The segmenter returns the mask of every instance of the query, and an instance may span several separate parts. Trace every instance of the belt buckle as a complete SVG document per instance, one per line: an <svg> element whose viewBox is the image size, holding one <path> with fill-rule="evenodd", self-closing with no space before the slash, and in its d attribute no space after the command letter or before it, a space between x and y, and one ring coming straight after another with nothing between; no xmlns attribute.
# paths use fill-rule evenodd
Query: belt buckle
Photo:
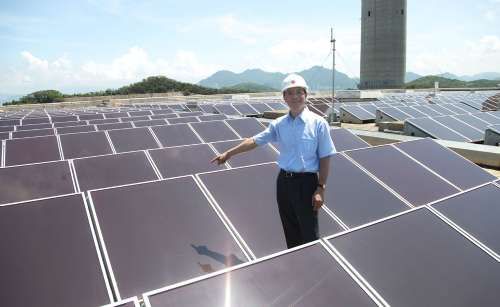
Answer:
<svg viewBox="0 0 500 307"><path fill-rule="evenodd" d="M285 171L285 178L292 178L294 177L294 173L292 172Z"/></svg>

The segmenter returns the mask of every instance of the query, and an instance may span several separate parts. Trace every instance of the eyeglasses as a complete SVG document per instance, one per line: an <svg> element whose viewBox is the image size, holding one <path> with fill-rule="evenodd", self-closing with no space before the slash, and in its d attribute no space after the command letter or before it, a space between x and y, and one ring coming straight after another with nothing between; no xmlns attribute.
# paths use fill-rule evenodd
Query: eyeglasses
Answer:
<svg viewBox="0 0 500 307"><path fill-rule="evenodd" d="M285 95L291 96L295 95L300 96L298 95L303 95L305 94L305 90L301 88L291 88L286 90L285 91Z"/></svg>

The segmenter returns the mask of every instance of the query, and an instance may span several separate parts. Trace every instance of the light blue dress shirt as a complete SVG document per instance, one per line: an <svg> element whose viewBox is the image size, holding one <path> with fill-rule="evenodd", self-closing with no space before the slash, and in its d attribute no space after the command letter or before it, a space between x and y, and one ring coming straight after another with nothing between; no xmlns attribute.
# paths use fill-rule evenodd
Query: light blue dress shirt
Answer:
<svg viewBox="0 0 500 307"><path fill-rule="evenodd" d="M260 145L272 142L278 144L280 154L278 159L278 163L281 169L292 172L318 172L319 168L319 159L333 155L336 151L329 132L329 126L325 119L308 110L307 107L294 119L290 113L275 120L263 131L253 137L256 144Z"/></svg>

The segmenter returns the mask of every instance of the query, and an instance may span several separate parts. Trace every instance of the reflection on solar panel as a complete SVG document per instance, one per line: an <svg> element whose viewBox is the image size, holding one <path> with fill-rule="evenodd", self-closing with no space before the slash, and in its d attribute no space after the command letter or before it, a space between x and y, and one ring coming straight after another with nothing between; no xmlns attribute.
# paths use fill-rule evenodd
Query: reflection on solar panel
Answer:
<svg viewBox="0 0 500 307"><path fill-rule="evenodd" d="M134 152L115 155L108 155L88 158L74 159L74 163L76 174L81 191L127 184L154 180L158 179L151 164L149 162L144 152Z"/></svg>
<svg viewBox="0 0 500 307"><path fill-rule="evenodd" d="M500 207L497 202L500 198L500 187L493 184L489 184L479 188L450 198L434 204L432 206L449 219L468 233L472 235L496 253L497 259L500 259L500 226L497 219L500 215Z"/></svg>
<svg viewBox="0 0 500 307"><path fill-rule="evenodd" d="M391 146L386 145L378 147L357 150L346 152L346 154L357 162L415 206L422 205L427 203L460 191L436 175L423 167L418 163Z"/></svg>
<svg viewBox="0 0 500 307"><path fill-rule="evenodd" d="M336 151L340 151L356 149L363 148L371 146L370 145L349 131L342 128L330 129L330 135L333 141Z"/></svg>
<svg viewBox="0 0 500 307"><path fill-rule="evenodd" d="M425 208L422 208L386 221L328 240L385 300L390 306L469 306L479 302L483 305L495 305L500 299L498 288L500 281L500 267L497 262Z"/></svg>
<svg viewBox="0 0 500 307"><path fill-rule="evenodd" d="M244 154L234 156L227 162L233 167L237 167L250 165L270 162L274 162L277 160L278 154L269 144L259 146L253 150ZM239 144L242 140L235 140L231 141L226 141L211 143L220 154L231 148Z"/></svg>
<svg viewBox="0 0 500 307"><path fill-rule="evenodd" d="M94 191L90 193L99 228L99 232L102 237L108 260L111 266L113 278L118 286L119 297L130 297L163 286L201 275L247 261L246 257L217 215L200 189L191 176L174 179Z"/></svg>
<svg viewBox="0 0 500 307"><path fill-rule="evenodd" d="M377 306L364 291L320 244L316 243L300 249L243 267L181 287L151 292L145 295L146 307L175 306L316 306Z"/></svg>
<svg viewBox="0 0 500 307"><path fill-rule="evenodd" d="M6 140L6 145L5 166L33 163L50 161L61 160L56 136L44 136L42 137L38 137L19 139Z"/></svg>
<svg viewBox="0 0 500 307"><path fill-rule="evenodd" d="M64 161L52 162L12 167L0 168L0 204L22 201L33 199L65 194L74 193L74 186L68 162Z"/></svg>
<svg viewBox="0 0 500 307"><path fill-rule="evenodd" d="M257 119L253 118L241 118L243 119L238 119L226 120L227 124L229 124L241 137L246 138L251 137L259 133L265 129L265 128Z"/></svg>
<svg viewBox="0 0 500 307"><path fill-rule="evenodd" d="M224 121L207 121L209 122L192 123L190 124L199 136L206 142L213 142L227 140L239 139L240 137L233 132L230 127L226 125Z"/></svg>
<svg viewBox="0 0 500 307"><path fill-rule="evenodd" d="M90 220L85 207L83 195L78 194L68 196L52 198L5 206L0 206L0 245L2 249L0 265L2 287L0 291L2 298L2 305L15 307L28 306L38 306L42 307L55 306L96 306L111 302L111 295L107 290L103 268L98 257L97 246L91 230Z"/></svg>
<svg viewBox="0 0 500 307"><path fill-rule="evenodd" d="M481 168L452 151L442 146L429 138L420 140L395 144L395 146L414 158L461 189L468 189L491 181L496 178Z"/></svg>
<svg viewBox="0 0 500 307"><path fill-rule="evenodd" d="M60 139L64 157L66 159L108 154L113 153L105 133L101 131L99 132L80 133L60 135Z"/></svg>
<svg viewBox="0 0 500 307"><path fill-rule="evenodd" d="M154 162L158 168L161 174L165 178L174 177L187 175L195 173L216 170L226 168L224 165L218 166L210 162L216 154L210 147L208 144L198 144L196 145L192 145L173 147L154 150L150 150L149 152Z"/></svg>
<svg viewBox="0 0 500 307"><path fill-rule="evenodd" d="M260 257L285 249L286 244L276 202L275 190L276 186L275 182L279 169L275 163L260 165L220 171L198 175L208 190L252 251L255 256ZM320 220L320 235L334 234L343 229L330 217L322 220L322 224ZM320 210L319 215L326 215L326 211ZM257 228L255 222L259 220Z"/></svg>
<svg viewBox="0 0 500 307"><path fill-rule="evenodd" d="M164 147L167 147L183 145L198 144L202 142L196 135L192 129L186 124L175 124L177 125L163 126L159 126L151 127L158 139Z"/></svg>
<svg viewBox="0 0 500 307"><path fill-rule="evenodd" d="M331 157L330 168L330 176L327 189L325 191L325 204L349 227L353 227L379 219L409 209L406 204L357 167L342 155L337 154Z"/></svg>
<svg viewBox="0 0 500 307"><path fill-rule="evenodd" d="M125 152L130 151L150 149L159 147L151 133L148 128L132 128L130 129L111 130L107 132L116 151L117 152Z"/></svg>

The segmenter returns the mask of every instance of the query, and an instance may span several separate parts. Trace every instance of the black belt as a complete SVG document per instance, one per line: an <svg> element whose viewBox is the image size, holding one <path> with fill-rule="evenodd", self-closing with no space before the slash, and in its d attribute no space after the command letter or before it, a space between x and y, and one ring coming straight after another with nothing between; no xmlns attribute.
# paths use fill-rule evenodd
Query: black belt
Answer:
<svg viewBox="0 0 500 307"><path fill-rule="evenodd" d="M286 178L294 178L310 176L316 175L316 173L314 172L291 172L281 169L280 172L280 174L284 176Z"/></svg>

